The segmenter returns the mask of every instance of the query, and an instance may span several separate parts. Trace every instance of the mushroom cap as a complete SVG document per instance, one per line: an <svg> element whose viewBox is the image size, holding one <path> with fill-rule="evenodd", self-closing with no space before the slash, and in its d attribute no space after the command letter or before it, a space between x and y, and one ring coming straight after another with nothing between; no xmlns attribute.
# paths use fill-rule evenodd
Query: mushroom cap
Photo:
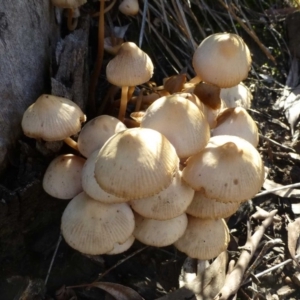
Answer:
<svg viewBox="0 0 300 300"><path fill-rule="evenodd" d="M246 78L247 78L249 70L251 66L251 55L248 47L240 36L230 33L217 33L209 36L203 40L196 50L193 57L193 66L196 73L205 82L213 84L222 88L226 88L233 87Z"/></svg>
<svg viewBox="0 0 300 300"><path fill-rule="evenodd" d="M143 128L150 128L161 132L172 144L175 148L178 156L181 158L186 158L201 151L206 145L210 137L210 132L209 125L204 115L195 104L178 94L161 97L150 105L142 119L140 126Z"/></svg>
<svg viewBox="0 0 300 300"><path fill-rule="evenodd" d="M52 4L57 7L64 8L68 8L75 9L79 7L87 2L87 0L51 0Z"/></svg>
<svg viewBox="0 0 300 300"><path fill-rule="evenodd" d="M133 234L137 240L147 245L158 247L164 247L172 244L181 237L184 233L186 229L188 222L187 217L185 213L174 218L167 220L157 220L145 218L135 213L135 228Z"/></svg>
<svg viewBox="0 0 300 300"><path fill-rule="evenodd" d="M114 255L122 253L126 251L131 247L135 240L135 238L132 234L124 243L115 243L114 248L110 251L104 254L110 255Z"/></svg>
<svg viewBox="0 0 300 300"><path fill-rule="evenodd" d="M138 0L123 0L120 4L118 8L120 12L124 14L125 15L129 16L133 16L137 14L138 14L139 10L139 5Z"/></svg>
<svg viewBox="0 0 300 300"><path fill-rule="evenodd" d="M227 226L224 220L222 219L213 220L209 219L202 219L188 216L188 225L186 230L182 237L177 240L174 244L177 249L187 254L189 257L202 260L207 260L212 259L216 257L222 252L226 250L230 239L229 231Z"/></svg>
<svg viewBox="0 0 300 300"><path fill-rule="evenodd" d="M230 216L235 213L238 209L240 205L238 202L228 203L223 203L210 198L206 197L203 190L195 192L193 200L189 206L186 211L187 214L203 219L213 219L226 218Z"/></svg>
<svg viewBox="0 0 300 300"><path fill-rule="evenodd" d="M203 188L206 196L221 202L242 202L252 197L260 190L264 180L264 166L260 155L256 148L247 141L239 137L226 135L220 135L211 138L208 144L204 150L188 159L185 167L182 173L183 179L194 189L198 191Z"/></svg>
<svg viewBox="0 0 300 300"><path fill-rule="evenodd" d="M180 170L175 175L173 179L171 184L165 189L160 192L154 196L132 201L130 203L132 209L142 216L146 218L160 220L165 220L173 218L178 216L184 213L191 202L193 198L194 194L194 190L191 188L182 180Z"/></svg>
<svg viewBox="0 0 300 300"><path fill-rule="evenodd" d="M74 197L82 191L81 178L81 173L85 162L84 158L71 154L65 154L59 156L52 160L45 172L43 179L43 187L46 192L50 195L56 198L63 199L70 199Z"/></svg>
<svg viewBox="0 0 300 300"><path fill-rule="evenodd" d="M99 150L96 150L89 156L84 165L82 171L82 187L84 192L92 198L103 203L111 204L116 203L121 203L126 202L129 200L122 198L118 197L114 195L107 193L100 187L95 178L95 173L94 175L96 161L98 156Z"/></svg>
<svg viewBox="0 0 300 300"><path fill-rule="evenodd" d="M232 135L240 137L246 140L251 143L255 147L257 147L259 140L258 128L255 122L245 109L242 107L236 107L232 108L228 108L224 110L218 115L217 120L217 125L213 131L212 136L223 135Z"/></svg>
<svg viewBox="0 0 300 300"><path fill-rule="evenodd" d="M94 255L100 255L112 251L116 243L122 244L129 239L133 232L135 224L133 213L128 204L124 203L118 204L104 204L98 201L91 199L86 193L82 192L70 201L63 213L61 224L61 231L64 238L71 247L85 254Z"/></svg>
<svg viewBox="0 0 300 300"><path fill-rule="evenodd" d="M154 195L167 187L171 184L174 173L179 169L179 161L175 149L165 136L154 130L146 128L130 128L116 134L107 141L99 151L95 167L95 176L96 180L102 189L108 193L130 200L140 199Z"/></svg>
<svg viewBox="0 0 300 300"><path fill-rule="evenodd" d="M106 72L107 80L111 83L115 85L120 87L125 86L134 86L145 83L152 77L153 73L153 64L149 56L143 51L133 42L124 42L121 46L117 54L108 64L106 68Z"/></svg>
<svg viewBox="0 0 300 300"><path fill-rule="evenodd" d="M108 139L116 133L121 131L127 129L127 128L121 121L114 117L107 115L102 115L92 119L85 124L79 134L77 144L78 142L78 148L80 152L83 156L88 157L94 151L101 148Z"/></svg>
<svg viewBox="0 0 300 300"><path fill-rule="evenodd" d="M29 137L37 139L42 139L46 141L59 141L78 133L81 129L81 123L85 122L86 117L78 105L68 99L51 95L43 94L31 105L27 109L23 114L22 123L21 123L24 134Z"/></svg>

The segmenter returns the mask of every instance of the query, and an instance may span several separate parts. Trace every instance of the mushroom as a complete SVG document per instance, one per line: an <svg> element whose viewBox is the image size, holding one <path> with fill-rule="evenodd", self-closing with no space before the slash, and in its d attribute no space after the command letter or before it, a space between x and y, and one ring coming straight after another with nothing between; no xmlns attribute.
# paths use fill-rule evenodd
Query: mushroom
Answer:
<svg viewBox="0 0 300 300"><path fill-rule="evenodd" d="M230 239L229 230L224 220L222 219L213 220L211 219L202 219L188 216L188 223L187 228L184 234L173 244L177 249L187 254L189 257L201 260L207 260L212 259L216 257L222 252L227 249L228 244Z"/></svg>
<svg viewBox="0 0 300 300"><path fill-rule="evenodd" d="M138 0L123 0L120 4L118 8L120 12L124 14L125 15L129 16L133 16L137 14L138 14L139 10L139 5Z"/></svg>
<svg viewBox="0 0 300 300"><path fill-rule="evenodd" d="M108 64L106 68L106 72L107 80L111 83L122 88L121 99L121 103L118 117L120 121L123 121L125 117L128 98L128 88L147 82L152 77L153 71L153 65L151 60L149 56L138 47L135 43L130 42L126 42L122 44L118 53Z"/></svg>
<svg viewBox="0 0 300 300"><path fill-rule="evenodd" d="M248 47L240 36L230 33L217 33L209 36L203 40L196 50L193 56L193 66L196 73L203 81L217 86L221 88L229 88L238 84L247 77L251 66L251 55Z"/></svg>
<svg viewBox="0 0 300 300"><path fill-rule="evenodd" d="M82 191L81 178L81 174L85 160L81 157L71 154L65 154L59 156L52 160L45 172L43 179L43 187L46 192L50 195L56 198L63 199L70 199L74 197Z"/></svg>
<svg viewBox="0 0 300 300"><path fill-rule="evenodd" d="M142 119L140 126L143 128L150 128L158 131L165 135L175 148L178 156L182 159L186 159L188 157L201 151L206 145L210 137L210 131L208 122L202 113L195 104L177 94L161 97L150 105Z"/></svg>
<svg viewBox="0 0 300 300"><path fill-rule="evenodd" d="M220 135L211 138L205 149L199 153L188 158L186 165L182 173L183 178L191 187L197 191L204 189L205 196L223 202L242 202L252 197L260 190L264 180L264 165L261 156L254 146L247 141L237 136Z"/></svg>
<svg viewBox="0 0 300 300"><path fill-rule="evenodd" d="M95 178L101 188L108 193L130 200L139 199L153 195L168 187L171 183L174 175L177 171L179 167L179 161L174 148L164 135L154 130L146 128L131 128L118 133L109 139L99 151L95 167Z"/></svg>
<svg viewBox="0 0 300 300"><path fill-rule="evenodd" d="M42 139L46 141L58 141L62 140L74 149L78 150L77 143L69 137L76 134L81 130L81 124L86 121L86 117L78 105L68 99L51 95L43 94L36 101L36 102L29 106L23 115L21 126L25 135L32 138L38 139Z"/></svg>
<svg viewBox="0 0 300 300"><path fill-rule="evenodd" d="M118 204L106 204L93 200L86 194L83 191L71 200L63 212L61 223L61 232L66 242L73 248L85 254L94 255L104 254L113 250L117 243L122 244L126 242L131 236L133 232L135 224L133 213L128 204L124 203Z"/></svg>
<svg viewBox="0 0 300 300"><path fill-rule="evenodd" d="M107 255L114 255L122 253L126 251L131 247L135 240L135 238L132 234L124 243L116 243L115 242L114 247L111 251L104 253Z"/></svg>
<svg viewBox="0 0 300 300"><path fill-rule="evenodd" d="M182 172L178 171L169 187L168 187L154 196L136 200L130 202L132 209L142 216L146 218L154 219L159 220L164 220L171 219L180 215L184 213L191 202L193 198L194 194L194 190L187 185L181 178L181 173Z"/></svg>
<svg viewBox="0 0 300 300"><path fill-rule="evenodd" d="M135 228L133 234L137 240L147 245L158 247L164 247L172 244L180 238L184 233L187 227L188 221L187 217L185 213L178 216L174 218L166 220L157 220L145 218L135 213Z"/></svg>
<svg viewBox="0 0 300 300"><path fill-rule="evenodd" d="M78 142L78 149L83 156L89 157L93 151L98 150L102 147L107 140L116 133L128 128L120 121L116 118L108 115L101 115L87 122L83 127L79 134L77 144Z"/></svg>

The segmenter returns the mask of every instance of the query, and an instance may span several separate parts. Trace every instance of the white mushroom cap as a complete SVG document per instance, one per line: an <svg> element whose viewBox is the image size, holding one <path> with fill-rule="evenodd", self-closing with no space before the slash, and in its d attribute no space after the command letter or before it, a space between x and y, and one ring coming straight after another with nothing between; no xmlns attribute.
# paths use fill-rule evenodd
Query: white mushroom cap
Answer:
<svg viewBox="0 0 300 300"><path fill-rule="evenodd" d="M139 5L138 0L122 0L122 1L118 8L120 12L126 15L132 16L138 14L139 10Z"/></svg>
<svg viewBox="0 0 300 300"><path fill-rule="evenodd" d="M131 247L135 240L135 238L132 234L124 243L116 243L114 246L113 250L110 251L104 254L110 255L114 255L122 253L126 251Z"/></svg>
<svg viewBox="0 0 300 300"><path fill-rule="evenodd" d="M120 121L116 118L108 115L101 115L87 122L83 127L79 134L78 139L78 148L80 152L83 156L88 157L94 151L101 148L108 139L116 133L128 128Z"/></svg>
<svg viewBox="0 0 300 300"><path fill-rule="evenodd" d="M141 216L135 213L135 218L136 222L135 229L133 234L137 240L147 245L159 247L167 246L172 244L181 237L184 233L186 229L188 220L186 214L181 215L172 219L166 220L160 220L148 219Z"/></svg>
<svg viewBox="0 0 300 300"><path fill-rule="evenodd" d="M81 174L82 170L85 160L81 157L71 154L65 154L59 156L52 160L47 169L44 175L43 180L43 187L46 192L50 195L56 198L63 199L70 199L74 197L82 191L81 178Z"/></svg>
<svg viewBox="0 0 300 300"><path fill-rule="evenodd" d="M164 220L171 219L180 215L184 213L191 202L193 198L194 194L194 190L187 185L181 178L181 173L182 172L178 171L175 176L171 184L165 189L159 193L153 196L137 200L134 200L130 202L132 209L144 217L147 218L159 220Z"/></svg>
<svg viewBox="0 0 300 300"><path fill-rule="evenodd" d="M22 121L22 128L25 135L32 138L38 139L42 139L46 141L59 141L78 133L81 129L81 124L86 121L86 117L78 105L68 99L51 95L44 94L37 99L35 103L28 107L23 116Z"/></svg>
<svg viewBox="0 0 300 300"><path fill-rule="evenodd" d="M154 130L146 128L131 128L118 133L111 137L100 150L97 159L95 167L95 176L96 180L102 189L108 193L130 200L140 199L154 195L167 187L171 184L174 173L176 173L179 167L179 161L174 148L168 140L160 133Z"/></svg>
<svg viewBox="0 0 300 300"><path fill-rule="evenodd" d="M73 248L85 254L94 255L104 254L114 249L115 244L119 243L121 244L127 241L133 233L135 221L133 213L128 204L124 203L120 204L104 204L98 201L92 199L82 192L70 201L65 210L62 216L61 229L62 234L67 243Z"/></svg>

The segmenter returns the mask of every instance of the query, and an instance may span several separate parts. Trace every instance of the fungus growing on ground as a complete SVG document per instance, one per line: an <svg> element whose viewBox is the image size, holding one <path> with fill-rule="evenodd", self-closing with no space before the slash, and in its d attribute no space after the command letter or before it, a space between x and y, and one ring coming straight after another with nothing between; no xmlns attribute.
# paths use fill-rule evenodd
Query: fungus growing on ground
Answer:
<svg viewBox="0 0 300 300"><path fill-rule="evenodd" d="M130 200L140 199L146 197L152 196L166 188L171 184L174 174L178 171L179 165L179 161L175 149L165 136L154 130L146 128L131 128L118 133L111 137L100 150L97 159L95 167L95 178L101 188L108 193Z"/></svg>
<svg viewBox="0 0 300 300"><path fill-rule="evenodd" d="M29 106L23 115L21 126L25 135L29 137L46 141L60 141L62 140L74 149L78 150L77 143L69 137L76 134L81 130L82 123L86 121L86 117L78 105L68 99L51 95L43 94L36 101L36 102Z"/></svg>
<svg viewBox="0 0 300 300"><path fill-rule="evenodd" d="M116 118L108 115L101 115L87 122L83 127L79 134L77 144L78 142L78 149L83 156L89 157L93 151L98 150L102 147L107 140L116 133L128 128L120 121Z"/></svg>
<svg viewBox="0 0 300 300"><path fill-rule="evenodd" d="M209 36L203 40L196 50L193 57L193 66L196 73L203 81L217 86L221 88L227 88L232 87L238 84L247 77L251 66L251 56L248 47L240 36L230 33L217 33Z"/></svg>
<svg viewBox="0 0 300 300"><path fill-rule="evenodd" d="M206 145L210 137L209 125L204 115L195 104L185 98L181 97L178 93L170 96L161 97L150 105L142 119L140 126L143 128L150 128L158 131L165 135L175 148L179 158L184 159L201 151Z"/></svg>
<svg viewBox="0 0 300 300"><path fill-rule="evenodd" d="M133 16L137 14L138 14L139 10L139 5L138 0L123 0L120 4L118 8L120 12L124 14L125 15L129 16Z"/></svg>
<svg viewBox="0 0 300 300"><path fill-rule="evenodd" d="M239 137L226 135L220 135L211 138L204 150L197 154L190 157L187 161L182 173L183 179L194 189L198 191L203 188L206 196L221 202L241 202L251 198L260 190L264 180L264 167L262 159L259 153L254 146L247 141Z"/></svg>
<svg viewBox="0 0 300 300"><path fill-rule="evenodd" d="M151 60L149 56L143 51L134 43L130 42L127 42L122 44L118 53L108 64L106 68L106 72L107 80L111 83L122 88L120 109L118 117L120 121L123 121L125 117L127 104L128 100L128 88L131 87L142 84L150 80L152 76L153 72L153 65Z"/></svg>
<svg viewBox="0 0 300 300"><path fill-rule="evenodd" d="M86 194L82 192L71 200L63 212L61 224L61 232L66 242L73 248L85 254L94 255L104 254L113 250L117 243L121 244L126 242L131 236L133 232L135 224L133 212L127 203L116 204L104 204L98 201L93 200Z"/></svg>
<svg viewBox="0 0 300 300"><path fill-rule="evenodd" d="M70 199L74 197L82 191L81 179L81 175L85 160L81 157L71 154L65 154L59 156L52 160L47 169L44 175L43 180L43 187L46 192L50 195L56 198L63 199Z"/></svg>

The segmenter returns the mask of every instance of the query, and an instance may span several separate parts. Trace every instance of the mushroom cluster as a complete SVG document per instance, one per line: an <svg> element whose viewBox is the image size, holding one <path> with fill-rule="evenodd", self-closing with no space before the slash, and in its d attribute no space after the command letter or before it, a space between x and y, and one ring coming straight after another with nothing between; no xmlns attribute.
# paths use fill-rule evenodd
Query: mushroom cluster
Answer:
<svg viewBox="0 0 300 300"><path fill-rule="evenodd" d="M122 88L119 120L111 116L103 115L90 120L80 129L81 125L85 120L84 114L67 100L65 105L60 97L56 108L52 108L53 96L47 95L42 97L46 104L34 103L24 114L22 125L25 135L46 140L70 140L72 135L79 134L77 139L68 144L79 151L79 155L69 154L60 155L51 162L44 176L43 184L45 191L56 198L71 199L62 215L61 232L67 243L76 250L86 254L116 254L127 250L136 239L145 244L157 247L172 245L191 257L199 259L212 259L227 249L230 237L228 228L224 219L235 213L241 203L253 197L261 188L264 178L264 168L262 159L256 148L258 141L258 131L255 123L244 107L228 107L221 97L221 90L235 87L246 78L251 65L251 57L248 47L240 37L234 34L220 33L206 38L195 51L193 64L197 77L189 82L181 75L166 79L164 85L151 94L134 97L128 92L128 88L146 82L152 76L153 66L149 57L133 43L126 43L121 46L119 53L107 67L108 80ZM128 129L123 122L128 101L138 104L139 109L131 115L137 125ZM58 137L52 135L56 125L60 128ZM71 120L76 123L74 130L70 129ZM121 68L115 75L112 70ZM66 116L65 124L61 116ZM47 108L48 115L41 105ZM51 134L45 134L50 129Z"/></svg>

